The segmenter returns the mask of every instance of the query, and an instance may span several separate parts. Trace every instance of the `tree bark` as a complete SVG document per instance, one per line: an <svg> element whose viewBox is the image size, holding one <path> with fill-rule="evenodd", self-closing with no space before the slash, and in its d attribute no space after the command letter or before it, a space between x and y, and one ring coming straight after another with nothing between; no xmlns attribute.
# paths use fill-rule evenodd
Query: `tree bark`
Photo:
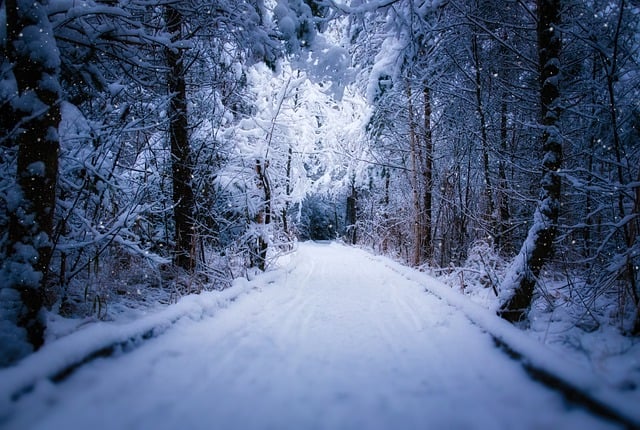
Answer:
<svg viewBox="0 0 640 430"><path fill-rule="evenodd" d="M290 205L290 200L291 196L292 188L291 184L292 180L291 176L292 172L293 150L292 146L289 145L287 153L287 158L285 175L285 198L286 198L284 206L282 210L282 215L283 229L286 236L289 237L290 235L290 229L288 220Z"/></svg>
<svg viewBox="0 0 640 430"><path fill-rule="evenodd" d="M423 181L423 205L422 248L423 257L428 261L433 255L432 226L433 196L432 189L433 179L433 144L431 128L431 112L432 114L430 90L426 84L423 89L424 117L424 160Z"/></svg>
<svg viewBox="0 0 640 430"><path fill-rule="evenodd" d="M561 137L557 124L560 112L559 101L559 57L561 49L561 42L558 26L560 22L560 0L537 0L537 39L538 43L541 116L542 135L541 144L543 151L541 190L532 225L518 255L514 261L501 287L505 301L498 312L501 317L513 322L523 320L530 306L535 285L542 268L553 253L553 245L557 232L557 225L560 203L561 181L558 172L562 163L562 152Z"/></svg>
<svg viewBox="0 0 640 430"><path fill-rule="evenodd" d="M613 45L613 51L610 57L603 58L603 64L606 74L609 113L610 117L617 178L619 184L627 184L632 177L627 178L623 169L624 165L622 143L620 133L618 113L619 109L614 86L618 78L618 57L620 33L625 6L625 1L621 0L619 4L619 10ZM629 289L636 311L632 333L640 333L640 299L636 280L637 270L628 251L625 256L626 264L625 263L626 276L629 283ZM627 249L632 249L637 235L633 232L635 220L623 225L622 230L623 239ZM625 194L618 190L617 194L618 215L621 220L627 217L625 206ZM639 202L635 201L633 210L637 211Z"/></svg>
<svg viewBox="0 0 640 430"><path fill-rule="evenodd" d="M271 222L272 193L269 178L266 171L269 166L269 162L267 161L256 160L255 170L258 178L258 187L262 189L264 194L264 205L262 211L258 214L257 223L262 225L261 229L258 236L258 247L256 259L256 266L262 271L266 270L268 246L267 227Z"/></svg>
<svg viewBox="0 0 640 430"><path fill-rule="evenodd" d="M495 221L493 194L493 186L490 171L489 146L487 131L487 124L484 107L482 100L482 93L481 68L477 40L477 34L472 34L472 54L474 62L475 74L475 86L476 108L478 114L481 140L481 148L487 207L487 218L490 224L489 231L492 236L495 236L495 232L494 219Z"/></svg>
<svg viewBox="0 0 640 430"><path fill-rule="evenodd" d="M507 109L506 94L502 93L501 110L500 140L501 144L501 159L498 164L498 229L495 244L498 248L506 246L511 242L508 239L509 224L511 216L510 214L509 199L507 191L507 183L508 185L505 162L508 150L508 142Z"/></svg>
<svg viewBox="0 0 640 430"><path fill-rule="evenodd" d="M20 294L21 308L18 312L17 325L26 329L27 339L34 349L38 349L44 342L45 323L41 315L43 297L52 250L52 229L56 197L59 145L57 129L60 121L59 103L61 95L59 80L60 58L44 6L41 2L6 0L6 29L7 35L6 58L10 63L17 86L17 92L8 110L4 112L8 145L17 148L16 193L21 199L9 208L8 254L4 265L7 278L3 287L17 290Z"/></svg>
<svg viewBox="0 0 640 430"><path fill-rule="evenodd" d="M175 234L174 264L187 270L194 270L196 255L195 250L194 198L192 186L192 160L189 142L188 125L186 79L186 72L182 51L174 46L166 49L166 57L169 70L168 80L169 104L169 134L172 168L172 176ZM165 15L167 30L173 37L174 41L180 38L182 32L183 18L179 11L171 6L166 6Z"/></svg>
<svg viewBox="0 0 640 430"><path fill-rule="evenodd" d="M634 280L630 284L632 299L634 300L635 308L635 315L634 324L632 330L632 335L640 335L640 291L638 291L638 286L635 280L637 273L637 268L634 266L632 260L627 263L630 278ZM633 214L635 215L635 219L631 221L629 231L629 237L636 241L640 233L640 185L634 186L634 197ZM637 183L640 184L640 170L638 170ZM629 247L635 246L633 242L630 242Z"/></svg>
<svg viewBox="0 0 640 430"><path fill-rule="evenodd" d="M422 245L421 210L418 176L419 176L418 167L418 160L417 136L413 103L412 96L411 84L407 79L406 86L408 109L409 134L410 146L410 175L412 191L413 215L413 248L411 264L417 267L421 262L422 253L421 249Z"/></svg>
<svg viewBox="0 0 640 430"><path fill-rule="evenodd" d="M346 211L346 222L347 226L346 231L348 240L350 244L355 245L357 241L357 230L356 226L357 218L357 191L355 187L355 177L352 177L351 184L351 190L350 194L347 198Z"/></svg>

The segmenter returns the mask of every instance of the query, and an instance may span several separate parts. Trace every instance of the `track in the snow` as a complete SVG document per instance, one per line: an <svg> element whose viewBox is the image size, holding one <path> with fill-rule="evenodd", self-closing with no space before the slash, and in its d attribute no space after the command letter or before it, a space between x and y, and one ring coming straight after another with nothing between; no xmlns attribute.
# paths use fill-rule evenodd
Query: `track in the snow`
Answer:
<svg viewBox="0 0 640 430"><path fill-rule="evenodd" d="M478 325L478 316L468 316L435 294L425 293L425 285L408 273L358 250L333 244L301 244L299 249L267 285L237 299L233 305L199 321L179 320L171 329L124 355L85 363L57 386L41 382L14 404L5 424L9 428L156 428L320 429L529 428L619 428L621 423L602 419L581 408L569 407L561 394L531 380L521 365L495 347L494 337L509 345L509 336L493 333ZM522 354L521 344L516 344L516 352Z"/></svg>

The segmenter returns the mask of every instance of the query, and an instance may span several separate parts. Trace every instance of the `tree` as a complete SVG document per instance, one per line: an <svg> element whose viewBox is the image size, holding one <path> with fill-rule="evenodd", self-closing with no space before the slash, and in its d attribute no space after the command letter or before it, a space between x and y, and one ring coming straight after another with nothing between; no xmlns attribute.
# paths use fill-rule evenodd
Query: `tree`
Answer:
<svg viewBox="0 0 640 430"><path fill-rule="evenodd" d="M198 211L199 194L206 186L201 182L197 183L194 174L198 157L209 151L204 146L211 142L197 142L192 136L200 132L202 114L196 109L227 109L232 113L243 105L238 100L243 78L236 68L247 66L255 61L263 61L273 65L279 53L273 40L261 1L250 1L234 2L220 1L210 2L195 0L187 2L176 2L165 5L165 25L172 42L165 49L167 64L167 86L169 114L168 133L171 156L174 217L174 264L188 270L195 269L196 250L203 245L195 229L208 227L198 215L210 218L209 214ZM208 106L192 101L188 110L188 100L192 94L202 93L207 86L212 97L225 97L224 101ZM257 169L264 174L266 166ZM222 126L214 123L213 128Z"/></svg>
<svg viewBox="0 0 640 430"><path fill-rule="evenodd" d="M625 0L610 1L600 4L574 0L564 4L573 13L565 19L567 44L573 48L564 55L568 56L566 78L569 82L565 97L575 108L569 110L566 121L572 125L566 138L573 143L566 148L564 175L568 186L567 199L562 203L568 224L561 237L566 242L567 260L582 271L585 281L593 287L583 294L589 303L597 296L616 297L616 322L624 333L637 333L640 326L638 255L639 237L637 233L638 212L636 184L639 173L637 144L638 134L638 111L636 102L640 79L637 60L640 44L637 37L640 20L635 7Z"/></svg>
<svg viewBox="0 0 640 430"><path fill-rule="evenodd" d="M541 190L532 225L522 246L501 286L504 302L497 314L512 322L523 320L531 303L535 284L546 261L551 257L557 232L560 205L561 181L559 170L562 164L562 138L558 125L561 110L559 85L561 40L560 29L560 0L537 0L537 45L539 59L540 111L540 125L542 129L540 144L542 151L542 177L540 185Z"/></svg>
<svg viewBox="0 0 640 430"><path fill-rule="evenodd" d="M433 255L434 185L434 164L433 109L435 86L441 65L438 58L438 25L441 19L439 5L426 5L410 0L398 2L391 7L382 7L375 12L387 18L384 23L377 23L372 30L382 32L384 39L374 58L364 56L361 61L371 69L367 91L370 101L376 108L368 126L372 143L381 155L390 148L381 148L385 141L396 146L396 160L385 160L405 175L411 192L411 218L405 222L411 229L412 252L409 261L416 266L430 260ZM362 43L367 43L367 36L355 23L362 18L355 14L352 21L354 35Z"/></svg>
<svg viewBox="0 0 640 430"><path fill-rule="evenodd" d="M9 214L8 239L5 243L2 277L3 296L15 301L14 315L18 326L25 329L27 342L36 350L43 344L45 325L41 314L52 248L52 238L58 168L59 143L57 129L60 119L59 107L61 92L59 81L60 59L52 28L47 16L44 2L27 0L7 0L4 4L6 16L6 39L2 41L2 78L4 82L0 96L3 112L1 135L3 148L17 151L16 178L13 189L4 198ZM0 362L16 358L1 356Z"/></svg>
<svg viewBox="0 0 640 430"><path fill-rule="evenodd" d="M169 97L169 121L168 130L172 170L172 191L174 211L174 239L175 243L174 258L174 264L186 270L192 270L195 266L195 229L194 216L195 212L194 195L192 187L192 160L189 133L189 125L187 107L187 95L186 80L187 66L185 62L186 58L179 43L183 38L183 31L184 21L181 11L174 5L166 5L165 10L165 17L167 32L172 36L172 46L166 47L167 71L167 89Z"/></svg>

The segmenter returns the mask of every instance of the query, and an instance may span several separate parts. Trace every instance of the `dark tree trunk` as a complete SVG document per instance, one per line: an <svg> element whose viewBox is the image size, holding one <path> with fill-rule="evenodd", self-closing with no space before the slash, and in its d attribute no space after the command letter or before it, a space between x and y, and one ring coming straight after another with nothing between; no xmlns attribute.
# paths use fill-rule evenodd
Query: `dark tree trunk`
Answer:
<svg viewBox="0 0 640 430"><path fill-rule="evenodd" d="M606 72L608 103L611 124L613 147L616 165L617 180L619 184L628 184L631 178L626 177L624 170L622 139L620 135L618 101L614 87L619 78L618 61L619 41L625 7L625 0L620 0L619 11L613 44L613 51L610 58L603 58L603 65ZM627 251L625 258L626 262L625 266L627 279L629 283L629 289L636 311L632 333L636 334L640 333L640 298L638 294L636 267L633 263L632 258ZM631 249L637 239L634 230L635 220L625 224L621 230L626 249ZM617 194L618 215L620 219L624 219L628 216L625 207L625 194L618 189ZM638 204L636 200L633 210L637 214Z"/></svg>
<svg viewBox="0 0 640 430"><path fill-rule="evenodd" d="M271 216L272 196L271 185L266 171L269 165L268 161L262 162L260 160L256 160L255 170L258 178L258 187L262 189L264 193L264 204L263 209L257 218L257 222L263 226L260 231L258 238L258 245L256 266L262 271L266 270L267 255L268 249L268 240L266 228L271 222Z"/></svg>
<svg viewBox="0 0 640 430"><path fill-rule="evenodd" d="M497 314L512 322L523 320L530 306L535 284L543 266L553 253L553 243L556 237L561 187L561 180L558 172L562 163L562 152L561 137L557 125L560 112L559 104L559 58L561 47L561 41L558 29L560 21L560 0L537 0L538 23L537 32L540 75L541 124L543 131L541 139L542 153L542 170L541 193L534 216L534 220L522 247L501 287L509 295Z"/></svg>
<svg viewBox="0 0 640 430"><path fill-rule="evenodd" d="M640 335L640 291L638 291L638 286L635 280L637 275L637 268L630 261L628 264L629 275L632 280L630 287L631 287L631 292L635 305L635 318L634 325L631 333L637 336ZM634 198L633 213L635 216L635 220L631 221L629 234L631 238L637 238L640 234L640 185L634 186ZM637 184L640 184L640 171L639 169L637 180Z"/></svg>
<svg viewBox="0 0 640 430"><path fill-rule="evenodd" d="M7 34L6 59L11 64L17 85L16 103L11 104L3 113L8 145L17 148L17 190L21 198L17 206L9 208L9 224L6 266L8 281L3 287L16 289L20 294L22 305L17 317L17 325L26 329L28 342L36 349L43 345L45 324L41 316L44 290L52 251L52 231L56 194L59 146L57 130L60 120L59 56L44 7L39 1L23 3L15 0L7 0L5 4L6 10L6 30ZM32 52L32 47L40 48L51 44L45 54ZM37 33L23 31L28 27L39 29Z"/></svg>
<svg viewBox="0 0 640 430"><path fill-rule="evenodd" d="M411 82L407 79L406 84L407 102L409 129L410 155L410 177L412 190L413 226L412 232L413 238L413 245L411 263L414 266L419 266L421 262L422 252L422 232L421 223L422 219L421 212L421 205L419 187L419 151L417 139L417 134L412 96Z"/></svg>
<svg viewBox="0 0 640 430"><path fill-rule="evenodd" d="M430 91L429 87L425 85L423 89L424 117L424 148L423 193L423 222L422 243L423 257L428 261L433 255L432 226L433 196L432 189L433 185L433 144L431 128L431 112L432 114Z"/></svg>
<svg viewBox="0 0 640 430"><path fill-rule="evenodd" d="M189 143L186 82L185 77L186 73L182 50L173 47L166 50L167 63L169 70L168 81L169 103L169 133L172 168L172 176L175 234L175 245L174 264L187 270L192 270L195 266L195 249L194 199L192 184L192 157ZM168 32L173 36L174 40L180 38L183 19L179 11L168 5L164 13Z"/></svg>
<svg viewBox="0 0 640 430"><path fill-rule="evenodd" d="M498 213L499 217L498 224L499 224L495 243L498 248L509 246L508 234L510 218L510 211L507 190L507 184L508 184L505 164L505 160L508 150L508 144L507 109L506 94L503 94L501 104L501 123L500 127L501 159L498 165Z"/></svg>
<svg viewBox="0 0 640 430"><path fill-rule="evenodd" d="M291 177L292 170L293 150L292 146L290 144L287 154L285 186L286 200L284 206L282 210L282 215L283 229L288 238L290 235L290 231L288 219L288 215L290 207L291 187L292 178Z"/></svg>
<svg viewBox="0 0 640 430"><path fill-rule="evenodd" d="M476 108L478 114L481 142L481 148L487 208L487 218L489 222L489 231L492 236L495 236L495 230L494 219L495 221L493 194L493 187L490 169L489 149L489 145L487 133L487 122L482 97L482 88L481 71L482 67L480 63L478 43L476 34L473 34L471 43L475 72L475 86Z"/></svg>
<svg viewBox="0 0 640 430"><path fill-rule="evenodd" d="M351 189L351 193L347 198L346 213L347 235L348 241L353 245L355 245L357 241L357 230L356 226L357 218L357 191L355 187L354 179L352 179Z"/></svg>

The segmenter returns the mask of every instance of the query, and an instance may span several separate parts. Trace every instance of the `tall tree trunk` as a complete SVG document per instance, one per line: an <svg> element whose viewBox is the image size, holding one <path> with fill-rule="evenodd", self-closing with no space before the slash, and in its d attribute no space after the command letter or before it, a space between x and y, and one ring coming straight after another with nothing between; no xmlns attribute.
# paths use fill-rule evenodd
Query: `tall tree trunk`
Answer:
<svg viewBox="0 0 640 430"><path fill-rule="evenodd" d="M489 145L487 133L487 125L483 102L482 101L482 92L481 69L477 39L477 34L472 34L472 54L474 62L475 74L475 86L476 108L478 114L480 130L481 144L481 148L487 208L487 218L490 224L489 228L489 232L493 237L495 234L494 217L493 186L490 172Z"/></svg>
<svg viewBox="0 0 640 430"><path fill-rule="evenodd" d="M172 168L172 177L175 231L175 241L174 264L187 270L192 270L195 266L194 217L194 198L192 186L192 160L189 142L188 125L186 79L186 72L182 51L175 46L166 49L166 57L169 70L168 81L169 103L169 133ZM171 6L166 6L165 15L167 30L172 36L174 41L180 39L182 34L183 17L178 10Z"/></svg>
<svg viewBox="0 0 640 430"><path fill-rule="evenodd" d="M591 98L591 108L589 114L595 119L591 121L590 128L594 134L590 137L586 157L586 163L587 171L590 172L587 181L585 193L585 225L582 230L583 236L583 256L588 259L590 258L594 249L592 246L593 238L593 224L599 224L593 221L593 201L594 201L592 188L594 180L593 181L596 156L595 157L598 140L596 133L598 126L599 119L595 108L598 104L596 91L592 91ZM596 82L598 70L597 58L593 58L591 76L592 82Z"/></svg>
<svg viewBox="0 0 640 430"><path fill-rule="evenodd" d="M560 132L557 126L560 112L559 101L559 57L561 49L561 38L558 30L560 21L560 0L537 0L537 34L540 77L541 124L543 129L541 143L543 152L542 165L541 194L535 211L532 225L518 255L512 264L508 273L501 286L504 302L497 314L512 322L523 320L530 306L536 281L544 264L552 255L554 242L557 232L557 225L560 203L561 180L558 172L562 163L562 149Z"/></svg>
<svg viewBox="0 0 640 430"><path fill-rule="evenodd" d="M269 226L271 222L272 193L271 186L267 172L269 165L269 161L261 162L261 160L256 160L255 170L257 175L258 183L258 187L262 189L264 194L263 210L258 214L257 221L260 226L260 231L258 237L258 247L256 259L256 265L260 270L264 271L266 268L268 245L267 226Z"/></svg>
<svg viewBox="0 0 640 430"><path fill-rule="evenodd" d="M290 206L290 199L292 190L291 187L292 177L291 179L292 169L293 153L293 149L291 145L289 145L287 154L287 158L285 175L285 203L282 210L282 215L283 229L286 236L289 237L290 235L288 217Z"/></svg>
<svg viewBox="0 0 640 430"><path fill-rule="evenodd" d="M635 308L635 318L632 330L632 334L636 335L640 335L640 293L636 279L638 270L629 257L628 267L630 271L630 278L634 280L630 284L632 299L634 300ZM634 188L634 197L633 214L635 215L635 219L631 221L629 231L629 236L637 242L640 235L640 185L636 185ZM638 170L638 175L636 180L636 184L640 184L640 170ZM628 246L630 248L635 245L633 242Z"/></svg>
<svg viewBox="0 0 640 430"><path fill-rule="evenodd" d="M282 219L284 232L288 239L291 236L288 217L290 206L290 200L292 189L292 176L293 148L291 143L288 148L286 165L285 190L286 193L284 206L282 210ZM300 106L300 88L296 84L293 101L293 108L294 112L297 112ZM296 78L299 79L301 75L301 70L297 70L296 74ZM268 138L269 144L270 144L273 134L271 131ZM287 89L290 82L290 78L286 86ZM278 116L280 109L281 103L278 108ZM275 124L276 123L272 123L272 131ZM284 93L283 95L282 102L284 99Z"/></svg>
<svg viewBox="0 0 640 430"><path fill-rule="evenodd" d="M505 246L509 243L508 236L510 216L510 211L507 190L507 184L508 184L505 165L508 148L507 104L506 99L506 93L503 93L501 103L501 120L500 131L501 159L498 164L498 223L499 225L495 243L497 247Z"/></svg>
<svg viewBox="0 0 640 430"><path fill-rule="evenodd" d="M432 193L433 173L433 144L431 128L431 112L432 114L430 90L426 84L423 89L424 117L424 153L423 188L423 192L422 247L423 257L428 261L433 255L432 230L432 201L433 197Z"/></svg>
<svg viewBox="0 0 640 430"><path fill-rule="evenodd" d="M6 59L1 61L12 69L6 73L15 77L17 92L3 112L7 144L17 149L17 170L15 195L20 198L9 205L9 224L7 254L3 269L5 278L0 286L17 291L21 302L17 311L17 326L25 328L28 341L35 350L43 344L45 323L41 315L44 291L52 250L52 231L58 170L59 143L57 130L60 120L59 104L61 93L59 82L60 58L43 3L39 1L6 0Z"/></svg>
<svg viewBox="0 0 640 430"><path fill-rule="evenodd" d="M603 58L603 65L606 72L608 103L611 125L614 155L616 163L617 180L620 185L627 184L632 179L625 176L622 143L619 130L618 103L614 86L618 78L618 62L619 40L625 6L625 0L620 0L618 17L613 44L613 51L610 57ZM640 300L638 293L636 275L637 270L628 251L625 256L626 263L625 268L629 291L637 311L632 332L640 333ZM634 221L622 225L621 233L627 249L632 248L637 237L632 233ZM625 209L625 193L620 190L625 188L620 186L617 192L618 215L622 221L627 215Z"/></svg>
<svg viewBox="0 0 640 430"><path fill-rule="evenodd" d="M510 57L510 53L503 43L500 43L498 50L499 61L498 68L498 83L501 87L500 94L500 150L497 164L498 172L497 188L496 192L498 224L495 241L496 248L510 253L513 249L510 233L511 229L511 212L508 189L507 166L508 154L510 154L508 109L509 91L506 87L506 83L514 79L509 71L513 58ZM500 42L507 42L509 38L507 31L499 32Z"/></svg>
<svg viewBox="0 0 640 430"><path fill-rule="evenodd" d="M389 214L390 192L390 170L384 167L382 171L382 175L384 178L384 195L383 202L384 208L382 212L382 220L384 231L382 243L382 248L383 254L387 252L389 244L389 239L392 234L394 234L393 231L389 231ZM374 218L373 213L370 219Z"/></svg>
<svg viewBox="0 0 640 430"><path fill-rule="evenodd" d="M417 136L413 103L412 96L411 83L407 79L406 86L408 109L409 134L410 146L410 176L412 191L413 215L413 249L411 261L412 265L416 266L420 265L422 253L421 249L422 243L421 212L421 207L418 177L418 160Z"/></svg>
<svg viewBox="0 0 640 430"><path fill-rule="evenodd" d="M357 217L357 191L355 185L355 176L352 176L351 181L351 187L350 194L347 198L346 211L346 217L345 215L347 225L346 230L348 240L350 244L355 245L357 241L357 231L356 227Z"/></svg>

